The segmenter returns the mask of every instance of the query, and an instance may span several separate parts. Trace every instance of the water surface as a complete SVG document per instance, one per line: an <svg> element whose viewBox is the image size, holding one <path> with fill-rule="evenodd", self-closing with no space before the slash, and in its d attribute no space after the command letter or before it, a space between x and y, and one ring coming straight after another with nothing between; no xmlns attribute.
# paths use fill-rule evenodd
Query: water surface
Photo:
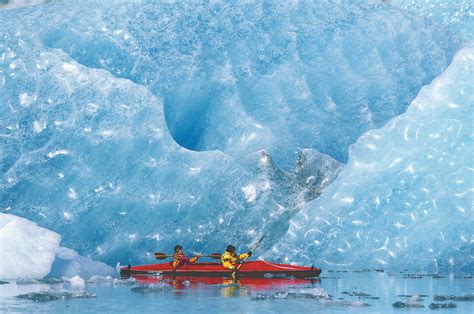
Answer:
<svg viewBox="0 0 474 314"><path fill-rule="evenodd" d="M428 274L402 272L362 271L332 271L328 270L317 280L286 279L276 278L229 280L217 278L165 278L157 276L138 277L135 282L119 280L99 280L94 283L87 283L84 292L79 288L70 287L67 283L48 284L44 283L23 284L14 282L0 285L0 312L92 312L154 312L158 311L168 313L179 311L190 312L273 313L288 313L309 312L338 313L352 312L363 313L420 312L431 312L430 304L455 304L456 308L439 310L444 312L473 313L473 301L460 300L473 298L474 288L472 276L460 275L452 275L443 276ZM39 291L71 291L80 296L88 296L92 298L67 298L50 301L36 301L14 297L19 295ZM401 309L393 307L394 302L402 302L412 307Z"/></svg>

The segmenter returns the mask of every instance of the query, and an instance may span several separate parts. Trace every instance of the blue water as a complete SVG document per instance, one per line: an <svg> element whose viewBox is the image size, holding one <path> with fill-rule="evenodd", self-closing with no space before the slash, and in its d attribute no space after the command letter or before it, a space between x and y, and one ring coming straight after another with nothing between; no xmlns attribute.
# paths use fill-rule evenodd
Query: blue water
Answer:
<svg viewBox="0 0 474 314"><path fill-rule="evenodd" d="M429 304L434 303L441 304L454 303L457 307L446 311L458 313L468 313L474 310L474 301L434 301L435 296L474 296L474 282L472 277L449 275L440 279L424 274L420 275L404 272L392 273L373 271L360 272L344 271L324 272L321 280L302 282L268 279L266 283L233 283L226 281L207 283L191 280L179 280L154 278L154 283L148 286L137 283L132 285L107 283L87 283L86 293L96 294L96 298L59 300L44 302L37 302L13 297L16 295L53 288L60 289L59 285L32 284L28 285L9 284L0 286L0 312L36 312L40 313L73 312L89 313L108 312L158 312L169 313L179 311L187 312L276 313L322 312L327 313L399 313L407 310L393 308L392 304L398 301L407 302L407 295L418 295L423 299L415 302L424 307L410 308L409 313L430 312ZM318 298L314 291L319 291L320 287L331 296L328 298ZM275 294L282 296L285 292L290 292L285 298L275 299Z"/></svg>

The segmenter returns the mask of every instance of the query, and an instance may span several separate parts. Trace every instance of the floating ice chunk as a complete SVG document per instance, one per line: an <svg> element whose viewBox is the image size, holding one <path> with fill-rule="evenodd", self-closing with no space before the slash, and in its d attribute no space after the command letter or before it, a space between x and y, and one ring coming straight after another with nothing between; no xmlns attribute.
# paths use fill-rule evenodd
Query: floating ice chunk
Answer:
<svg viewBox="0 0 474 314"><path fill-rule="evenodd" d="M40 227L35 223L13 215L0 213L0 247L2 256L8 257L3 259L0 265L0 278L9 278L13 279L20 278L24 280L36 279L40 279L46 276L50 278L73 277L79 275L87 278L93 275L115 276L116 272L113 268L103 263L94 261L89 258L80 256L76 251L58 246L61 238L58 234ZM77 283L79 279L72 280Z"/></svg>
<svg viewBox="0 0 474 314"><path fill-rule="evenodd" d="M0 278L5 279L27 278L32 279L40 279L47 275L50 270L56 255L60 248L59 244L61 239L60 235L39 226L35 223L23 218L18 217L13 215L0 213L0 246L2 258L0 265Z"/></svg>
<svg viewBox="0 0 474 314"><path fill-rule="evenodd" d="M60 291L50 290L45 291L37 292L32 292L16 296L16 298L24 299L28 299L37 302L44 302L64 299L83 298L95 298L96 294L92 293L80 292Z"/></svg>
<svg viewBox="0 0 474 314"><path fill-rule="evenodd" d="M114 268L104 263L93 260L87 257L82 256L73 250L61 246L58 251L56 258L51 266L51 270L46 277L53 278L72 277L79 276L86 279L95 276L107 276L116 277L117 274Z"/></svg>
<svg viewBox="0 0 474 314"><path fill-rule="evenodd" d="M288 295L299 297L319 298L324 299L330 299L330 296L323 288L316 286L313 287L303 288L290 288L288 291Z"/></svg>
<svg viewBox="0 0 474 314"><path fill-rule="evenodd" d="M62 277L63 281L69 283L70 286L72 290L76 290L83 291L85 290L86 284L84 280L80 276L76 275L76 276L70 278L64 277Z"/></svg>

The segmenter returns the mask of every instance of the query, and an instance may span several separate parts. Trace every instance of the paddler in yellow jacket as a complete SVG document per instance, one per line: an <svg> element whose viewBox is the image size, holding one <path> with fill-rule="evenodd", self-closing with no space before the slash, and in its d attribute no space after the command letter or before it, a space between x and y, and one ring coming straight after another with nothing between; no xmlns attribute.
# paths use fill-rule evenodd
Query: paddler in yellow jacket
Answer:
<svg viewBox="0 0 474 314"><path fill-rule="evenodd" d="M221 260L224 267L231 270L237 270L239 267L240 263L237 261L242 260L243 260L251 256L252 252L250 251L247 253L242 254L238 255L235 253L236 249L233 245L228 245L225 252L221 257Z"/></svg>

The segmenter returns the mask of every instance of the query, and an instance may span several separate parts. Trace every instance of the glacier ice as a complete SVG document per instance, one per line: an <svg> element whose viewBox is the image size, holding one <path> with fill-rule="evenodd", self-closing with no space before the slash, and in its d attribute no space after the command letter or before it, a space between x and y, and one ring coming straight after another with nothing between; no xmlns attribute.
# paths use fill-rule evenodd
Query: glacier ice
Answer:
<svg viewBox="0 0 474 314"><path fill-rule="evenodd" d="M246 244L266 228L277 234L281 233L293 208L302 201L316 197L332 181L341 164L325 155L309 150L303 150L293 173L284 172L276 166L269 155L262 151L237 159L216 151L195 153L178 146L166 131L161 100L152 94L147 89L128 80L115 78L106 71L87 68L71 60L62 51L36 52L12 38L7 45L16 52L5 63L21 62L21 66L7 69L9 77L3 88L9 93L1 94L9 105L1 107L3 119L2 154L3 180L0 186L0 199L4 210L29 218L62 235L64 245L92 258L115 264L118 259L126 263L130 260L149 260L156 249L171 250L177 240L193 249L208 250L225 247L227 241ZM18 93L17 89L29 81L36 81L34 94L28 91ZM273 225L282 227L272 229Z"/></svg>
<svg viewBox="0 0 474 314"><path fill-rule="evenodd" d="M242 249L266 230L268 237L261 250L271 248L287 231L290 220L304 204L316 198L335 179L347 157L348 147L366 130L381 126L404 111L421 87L443 71L460 45L459 41L441 26L383 3L321 1L313 3L284 2L224 3L127 3L105 2L86 8L69 0L0 12L3 27L0 34L0 210L24 217L62 235L62 244L92 259L110 263L152 262L154 250L169 251L179 241L190 252L211 253L233 242ZM60 250L57 270L71 275L79 269L76 263L87 265L88 260L73 257L68 250Z"/></svg>
<svg viewBox="0 0 474 314"><path fill-rule="evenodd" d="M0 10L13 9L21 7L38 5L47 3L47 2L51 0L1 0L0 3Z"/></svg>
<svg viewBox="0 0 474 314"><path fill-rule="evenodd" d="M0 213L0 250L2 257L2 262L0 266L0 279L19 279L27 281L31 279L41 279L45 277L54 278L69 277L73 278L79 276L86 278L96 275L107 276L112 276L116 275L115 269L105 264L80 255L76 252L70 249L64 247L60 247L61 236L59 234L38 226L37 224L26 219L9 214ZM78 282L78 277L71 281L73 285Z"/></svg>
<svg viewBox="0 0 474 314"><path fill-rule="evenodd" d="M340 167L340 163L327 156L309 149L300 151L297 165L293 172L286 172L279 169L267 153L260 151L236 159L218 151L200 152L189 151L176 144L167 131L161 99L144 87L129 80L115 77L105 70L89 68L73 60L60 49L31 49L32 41L18 33L3 35L2 73L3 77L1 98L2 132L1 140L3 180L0 185L0 199L3 210L28 218L62 235L64 245L72 248L80 253L109 263L150 260L155 250L171 250L178 240L191 250L216 250L225 247L228 241L245 245L266 229L275 236L270 238L276 242L287 226L288 218L299 204L320 194L323 188L329 184Z"/></svg>
<svg viewBox="0 0 474 314"><path fill-rule="evenodd" d="M452 32L459 38L466 41L470 41L474 40L474 21L473 17L474 5L471 0L446 0L426 1L404 0L389 0L389 3L394 6L415 12L419 15L446 26Z"/></svg>
<svg viewBox="0 0 474 314"><path fill-rule="evenodd" d="M64 247L60 247L53 263L50 271L45 278L64 278L62 277L71 278L78 277L88 279L97 276L102 276L117 277L118 273L113 267L101 262L95 261L88 257L82 256L73 250Z"/></svg>
<svg viewBox="0 0 474 314"><path fill-rule="evenodd" d="M84 279L77 275L74 276L70 278L66 277L63 277L68 284L71 290L75 290L84 291L86 286L86 283Z"/></svg>
<svg viewBox="0 0 474 314"><path fill-rule="evenodd" d="M117 77L129 79L148 88L151 92L164 100L165 116L169 130L179 144L194 151L218 149L234 156L251 153L264 149L280 164L287 166L294 160L294 152L302 148L313 148L340 161L346 161L348 148L365 130L381 126L391 118L403 112L422 86L428 83L446 67L458 47L456 40L446 31L430 22L383 3L317 1L306 2L200 3L179 3L169 4L104 2L84 10L81 4L62 2L3 12L4 36L13 36L32 49L44 52L57 49L84 66L108 71Z"/></svg>
<svg viewBox="0 0 474 314"><path fill-rule="evenodd" d="M292 219L288 233L270 252L286 260L296 260L308 263L315 262L334 267L341 265L348 267L405 267L431 270L448 269L470 271L474 270L474 230L473 193L474 189L473 128L472 110L474 102L474 48L465 48L458 53L453 62L443 74L422 90L405 113L395 118L382 128L367 132L351 147L349 161L337 178L320 197L310 203Z"/></svg>
<svg viewBox="0 0 474 314"><path fill-rule="evenodd" d="M58 234L41 227L34 223L26 219L7 214L0 213L0 248L2 259L0 266L0 278L5 279L28 278L42 278L47 275L55 258L56 254L59 249L59 245L61 238Z"/></svg>

